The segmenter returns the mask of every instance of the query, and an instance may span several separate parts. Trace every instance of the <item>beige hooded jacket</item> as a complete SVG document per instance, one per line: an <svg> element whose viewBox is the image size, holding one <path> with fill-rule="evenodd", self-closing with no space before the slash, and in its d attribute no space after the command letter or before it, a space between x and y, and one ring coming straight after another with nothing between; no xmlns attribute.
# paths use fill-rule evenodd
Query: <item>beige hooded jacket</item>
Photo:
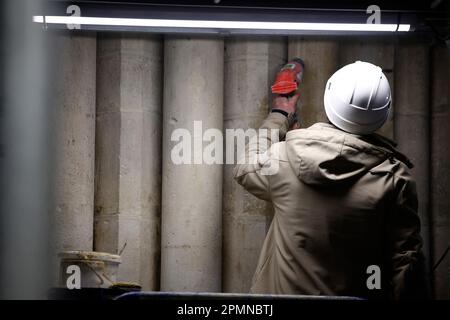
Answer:
<svg viewBox="0 0 450 320"><path fill-rule="evenodd" d="M421 256L420 222L417 213L417 199L414 182L408 172L408 166L412 166L406 157L397 152L388 140L377 135L361 136L350 134L340 130L330 124L318 123L308 128L288 131L288 119L280 113L270 113L260 128L278 129L281 142L273 143L269 136L249 143L246 148L247 162L235 166L234 175L237 182L258 198L272 202L274 209L274 217L263 246L253 280L252 293L327 295L342 295L369 298L404 298L412 293ZM367 281L373 272L368 266L379 266L381 273L381 289L368 290ZM279 169L268 174L274 167ZM267 149L262 142L267 142Z"/></svg>

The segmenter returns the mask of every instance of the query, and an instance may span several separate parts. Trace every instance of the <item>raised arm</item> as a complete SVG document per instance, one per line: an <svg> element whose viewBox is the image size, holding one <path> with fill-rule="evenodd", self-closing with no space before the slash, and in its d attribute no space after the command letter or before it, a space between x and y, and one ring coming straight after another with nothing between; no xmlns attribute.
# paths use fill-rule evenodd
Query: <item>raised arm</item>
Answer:
<svg viewBox="0 0 450 320"><path fill-rule="evenodd" d="M256 137L252 138L246 146L245 151L235 167L233 172L235 180L251 193L257 197L266 200L270 200L269 184L268 179L268 173L263 170L268 167L271 157L269 149L273 143L284 139L285 135L292 123L293 116L295 112L295 108L299 95L297 94L289 98L282 96L277 96L273 101L271 113L267 117L262 124L259 129L267 129L266 134L261 134L261 131L258 132ZM272 137L274 136L272 130L278 130L278 138L273 141Z"/></svg>

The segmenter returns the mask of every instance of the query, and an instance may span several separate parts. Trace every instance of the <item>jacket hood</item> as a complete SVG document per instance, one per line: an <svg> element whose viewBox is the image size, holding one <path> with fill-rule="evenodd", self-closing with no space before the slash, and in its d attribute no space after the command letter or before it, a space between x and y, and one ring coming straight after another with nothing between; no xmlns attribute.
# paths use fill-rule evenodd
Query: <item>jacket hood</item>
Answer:
<svg viewBox="0 0 450 320"><path fill-rule="evenodd" d="M348 182L359 177L386 160L396 158L404 162L407 166L412 167L412 165L404 155L395 150L395 143L384 137L374 134L366 136L355 135L343 131L330 124L322 123L317 123L306 129L301 129L289 131L286 136L286 149L289 162L300 180L307 184L318 185L334 185L338 183Z"/></svg>

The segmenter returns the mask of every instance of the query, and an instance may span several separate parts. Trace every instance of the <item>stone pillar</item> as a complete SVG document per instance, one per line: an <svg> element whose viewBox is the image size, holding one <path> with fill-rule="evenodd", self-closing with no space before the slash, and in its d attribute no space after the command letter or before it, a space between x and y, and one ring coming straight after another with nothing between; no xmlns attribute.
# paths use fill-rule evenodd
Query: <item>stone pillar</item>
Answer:
<svg viewBox="0 0 450 320"><path fill-rule="evenodd" d="M287 53L286 42L284 38L268 39L241 37L234 37L227 40L225 44L225 93L224 116L224 129L257 129L268 114L271 101L270 86L274 80L276 73L285 62ZM223 292L249 292L252 279L266 233L272 217L272 208L271 204L258 199L247 192L234 181L232 173L234 165L230 164L224 166L223 221Z"/></svg>
<svg viewBox="0 0 450 320"><path fill-rule="evenodd" d="M432 52L431 103L431 188L430 192L431 196L432 214L431 218L432 234L432 247L433 265L437 263L438 259L442 256L450 245L450 154L449 150L450 132L450 58L448 49L444 47L435 47ZM434 273L434 291L437 299L450 299L450 256L448 253L447 256L436 269Z"/></svg>
<svg viewBox="0 0 450 320"><path fill-rule="evenodd" d="M419 215L421 219L421 232L424 243L423 249L426 259L427 270L430 271L430 258L429 201L429 185L430 165L429 161L430 147L430 117L429 94L430 87L429 82L429 45L403 41L396 48L394 82L396 95L395 100L395 135L399 150L403 152L411 159L415 166L411 172L416 181L419 201Z"/></svg>
<svg viewBox="0 0 450 320"><path fill-rule="evenodd" d="M300 124L302 128L308 127L317 122L328 122L325 112L323 98L326 83L329 78L338 68L338 43L336 38L331 39L310 37L289 37L289 59L296 57L302 58L305 63L305 67L304 80L300 88L301 95L299 104L300 108L299 113Z"/></svg>
<svg viewBox="0 0 450 320"><path fill-rule="evenodd" d="M119 267L118 281L137 282L146 290L157 290L159 286L159 266L160 244L159 226L160 221L161 153L162 62L162 42L160 38L141 34L99 34L97 56L98 60L97 83L96 138L95 246L95 250L122 255L122 262Z"/></svg>
<svg viewBox="0 0 450 320"><path fill-rule="evenodd" d="M376 132L391 139L394 139L394 90L394 76L393 72L394 68L394 49L393 40L389 39L380 40L368 38L366 35L360 38L353 38L347 41L341 41L340 48L339 68L347 64L349 64L359 60L372 63L382 68L390 84L392 96L391 112L388 119L383 126Z"/></svg>
<svg viewBox="0 0 450 320"><path fill-rule="evenodd" d="M53 226L55 238L54 245L56 252L67 250L93 250L94 160L95 127L96 67L96 35L91 33L73 33L55 35L55 45L54 49L57 54L56 70L58 76L54 93L55 103L55 126L54 139L56 148L54 205Z"/></svg>
<svg viewBox="0 0 450 320"><path fill-rule="evenodd" d="M202 142L202 133L211 128L222 131L223 125L223 57L224 45L223 40L217 38L181 36L174 37L168 36L165 41L164 52L164 97L163 130L162 223L161 291L204 291L221 292L222 191L222 164L206 164L202 158L202 150L212 142ZM173 158L181 154L188 159L185 163L180 164ZM180 153L178 148L183 142L185 147ZM222 147L222 141L217 142ZM181 138L178 133L184 134Z"/></svg>

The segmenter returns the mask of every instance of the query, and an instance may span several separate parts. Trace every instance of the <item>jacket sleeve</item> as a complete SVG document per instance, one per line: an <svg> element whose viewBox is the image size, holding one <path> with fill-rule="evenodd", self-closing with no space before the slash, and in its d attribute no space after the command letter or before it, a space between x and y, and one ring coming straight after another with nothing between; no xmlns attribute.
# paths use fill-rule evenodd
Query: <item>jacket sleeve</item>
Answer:
<svg viewBox="0 0 450 320"><path fill-rule="evenodd" d="M423 255L421 250L422 246L422 239L420 235L420 220L417 213L418 205L415 182L410 179L402 179L398 182L396 203L388 219L388 235L390 260L391 268L390 272L391 298L396 299L423 299L428 297L428 288L426 279L425 264Z"/></svg>
<svg viewBox="0 0 450 320"><path fill-rule="evenodd" d="M272 144L279 141L284 138L289 126L289 122L287 117L279 113L272 112L267 117L259 129L263 129L267 129L267 134L261 134L261 131L259 130L256 137L251 138L245 147L245 153L238 159L238 163L235 167L233 173L234 179L248 191L257 197L264 200L270 200L270 189L267 174L264 174L263 168L264 164L268 157L267 152ZM274 129L278 130L278 137L277 141L272 141L272 130Z"/></svg>

